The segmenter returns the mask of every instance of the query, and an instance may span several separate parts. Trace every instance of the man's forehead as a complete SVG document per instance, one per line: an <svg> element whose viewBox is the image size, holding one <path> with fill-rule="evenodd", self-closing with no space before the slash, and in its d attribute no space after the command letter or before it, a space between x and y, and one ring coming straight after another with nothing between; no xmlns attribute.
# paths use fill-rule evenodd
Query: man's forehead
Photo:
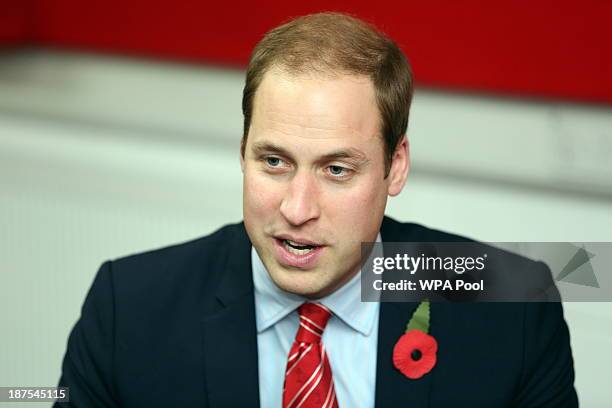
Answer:
<svg viewBox="0 0 612 408"><path fill-rule="evenodd" d="M314 139L351 137L356 134L362 137L376 136L380 131L378 109L374 95L374 90L370 80L366 77L347 75L330 77L326 76L295 76L279 70L273 70L266 74L256 94L254 102L254 113L251 126L258 130Z"/></svg>
<svg viewBox="0 0 612 408"><path fill-rule="evenodd" d="M351 72L339 70L333 71L327 68L314 66L310 69L305 69L301 71L292 70L287 68L282 65L277 64L272 66L263 74L262 83L268 79L275 79L278 81L284 81L289 82L298 80L309 81L331 81L341 79L347 79L359 83L373 83L369 76L362 74L356 74Z"/></svg>
<svg viewBox="0 0 612 408"><path fill-rule="evenodd" d="M330 74L317 72L291 73L279 68L272 68L265 73L256 93L255 102L258 95L264 94L268 99L274 97L278 98L297 97L308 96L308 101L303 101L318 104L324 102L320 98L329 97L331 93L339 97L343 95L339 91L358 93L362 96L359 101L371 102L375 102L375 88L373 82L368 76L345 73Z"/></svg>

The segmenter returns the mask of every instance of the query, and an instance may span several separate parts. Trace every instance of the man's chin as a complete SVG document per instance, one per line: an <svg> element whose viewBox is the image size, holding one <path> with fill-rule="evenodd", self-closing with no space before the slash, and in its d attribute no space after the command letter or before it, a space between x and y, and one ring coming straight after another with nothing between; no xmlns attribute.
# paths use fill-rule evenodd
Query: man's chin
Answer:
<svg viewBox="0 0 612 408"><path fill-rule="evenodd" d="M310 270L306 271L292 270L286 271L276 271L275 273L271 273L271 278L277 287L285 292L312 299L320 298L328 294L331 285L326 283L321 275L316 271Z"/></svg>

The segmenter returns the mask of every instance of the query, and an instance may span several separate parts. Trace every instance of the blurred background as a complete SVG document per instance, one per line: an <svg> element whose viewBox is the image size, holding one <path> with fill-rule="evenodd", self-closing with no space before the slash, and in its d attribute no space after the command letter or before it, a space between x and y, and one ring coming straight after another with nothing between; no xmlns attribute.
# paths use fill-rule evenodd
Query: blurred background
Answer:
<svg viewBox="0 0 612 408"><path fill-rule="evenodd" d="M552 241L567 242L612 241L612 3L605 1L405 1L401 5L366 1L285 3L146 0L0 0L0 353L0 386L54 386L58 380L66 341L98 266L105 260L198 237L242 218L239 143L242 130L241 97L245 68L251 50L266 31L293 16L325 10L345 11L375 24L399 42L413 65L417 85L409 127L413 169L404 192L388 204L388 214L402 221L410 221L488 241ZM612 307L611 303L566 303L564 307L572 338L578 392L583 407L605 407L612 401L607 369L612 366Z"/></svg>

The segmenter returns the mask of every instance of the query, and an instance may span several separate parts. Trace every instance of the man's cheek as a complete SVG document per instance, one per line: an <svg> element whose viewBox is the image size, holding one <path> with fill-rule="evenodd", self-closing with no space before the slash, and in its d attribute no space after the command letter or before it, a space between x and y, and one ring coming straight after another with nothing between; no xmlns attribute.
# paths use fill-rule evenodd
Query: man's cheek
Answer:
<svg viewBox="0 0 612 408"><path fill-rule="evenodd" d="M331 207L337 209L339 214L348 214L369 213L378 203L380 195L375 186L368 187L363 185L358 188L350 189L332 195L328 201L333 203Z"/></svg>
<svg viewBox="0 0 612 408"><path fill-rule="evenodd" d="M364 185L351 191L346 191L341 195L337 195L333 201L333 205L327 207L329 211L334 211L330 215L334 220L338 230L342 230L348 236L353 237L359 240L365 239L364 235L369 235L373 232L370 230L373 226L370 220L373 215L377 216L384 211L385 196L380 189L373 185Z"/></svg>
<svg viewBox="0 0 612 408"><path fill-rule="evenodd" d="M261 177L256 176L246 180L245 192L250 208L254 211L263 215L264 213L272 211L279 206L282 199L282 193L279 188L269 181Z"/></svg>

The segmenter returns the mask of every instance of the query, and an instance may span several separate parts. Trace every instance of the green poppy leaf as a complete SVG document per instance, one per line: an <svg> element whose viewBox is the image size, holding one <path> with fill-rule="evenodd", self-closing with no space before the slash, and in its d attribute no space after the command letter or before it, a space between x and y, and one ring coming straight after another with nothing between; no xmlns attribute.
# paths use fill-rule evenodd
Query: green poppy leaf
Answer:
<svg viewBox="0 0 612 408"><path fill-rule="evenodd" d="M427 300L423 300L419 305L407 325L406 332L408 332L411 330L417 329L427 334L429 331L430 309L430 302Z"/></svg>

